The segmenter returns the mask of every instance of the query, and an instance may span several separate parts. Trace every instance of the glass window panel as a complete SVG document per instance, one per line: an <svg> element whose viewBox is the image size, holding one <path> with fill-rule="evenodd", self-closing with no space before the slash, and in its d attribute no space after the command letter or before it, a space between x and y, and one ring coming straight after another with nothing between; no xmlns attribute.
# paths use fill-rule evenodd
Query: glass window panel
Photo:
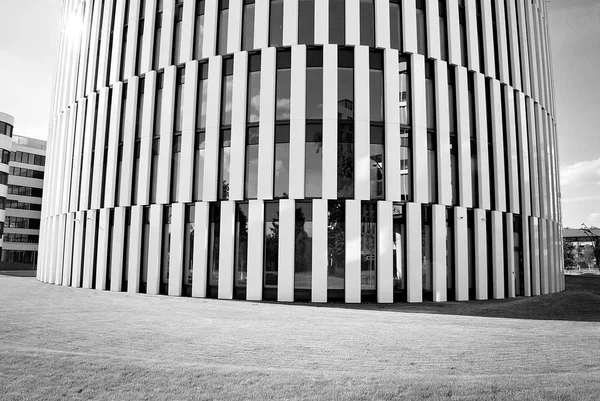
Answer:
<svg viewBox="0 0 600 401"><path fill-rule="evenodd" d="M391 48L401 50L402 46L401 28L402 24L401 19L401 7L399 3L394 2L390 2L390 40Z"/></svg>
<svg viewBox="0 0 600 401"><path fill-rule="evenodd" d="M264 287L277 289L278 265L278 253L279 231L279 207L278 203L268 202L265 206L265 256L264 279Z"/></svg>
<svg viewBox="0 0 600 401"><path fill-rule="evenodd" d="M246 146L246 158L245 181L245 193L244 195L245 199L257 199L258 167L259 141L259 127L249 127L247 131Z"/></svg>
<svg viewBox="0 0 600 401"><path fill-rule="evenodd" d="M375 16L373 0L360 0L360 44L372 47L376 46L375 45L375 34L374 32Z"/></svg>
<svg viewBox="0 0 600 401"><path fill-rule="evenodd" d="M408 62L404 59L401 58L399 64L399 94L400 116L400 123L403 125L410 125L410 94L409 90L410 80L408 68Z"/></svg>
<svg viewBox="0 0 600 401"><path fill-rule="evenodd" d="M198 100L196 106L196 129L202 129L206 128L206 101L208 94L208 79L198 79ZM208 69L206 65L203 65L201 69Z"/></svg>
<svg viewBox="0 0 600 401"><path fill-rule="evenodd" d="M276 77L276 120L290 120L290 107L291 85L291 70L288 68L284 69L278 69Z"/></svg>
<svg viewBox="0 0 600 401"><path fill-rule="evenodd" d="M295 289L301 289L310 290L312 278L312 239L313 235L312 214L312 202L300 202L296 202L295 219L295 249L294 268L295 274L294 281ZM311 294L307 294L309 300Z"/></svg>
<svg viewBox="0 0 600 401"><path fill-rule="evenodd" d="M222 55L227 54L227 46L228 24L228 9L223 9L219 11L219 28L217 50L217 54Z"/></svg>
<svg viewBox="0 0 600 401"><path fill-rule="evenodd" d="M219 178L219 189L219 199L224 200L229 200L229 190L230 168L231 135L230 129L222 129L221 132L221 139L220 154L219 161L220 159Z"/></svg>
<svg viewBox="0 0 600 401"><path fill-rule="evenodd" d="M249 50L254 49L254 44L255 6L254 2L250 4L244 4L243 19L242 47L242 50Z"/></svg>
<svg viewBox="0 0 600 401"><path fill-rule="evenodd" d="M384 181L385 177L384 162L384 132L383 127L371 125L370 134L371 138L370 149L370 187L371 185L370 194L371 199L384 199Z"/></svg>
<svg viewBox="0 0 600 401"><path fill-rule="evenodd" d="M439 20L440 42L441 59L447 61L448 59L448 48L447 31L447 27L446 10L445 1L439 1L438 4Z"/></svg>
<svg viewBox="0 0 600 401"><path fill-rule="evenodd" d="M289 125L277 125L275 133L274 182L274 198L287 198L289 193L289 166L290 156L289 141L290 129Z"/></svg>
<svg viewBox="0 0 600 401"><path fill-rule="evenodd" d="M221 121L221 125L226 126L231 126L232 110L233 81L233 75L228 75L223 78L222 98Z"/></svg>
<svg viewBox="0 0 600 401"><path fill-rule="evenodd" d="M203 183L205 148L205 132L196 132L195 144L194 161L193 196L195 201L202 200L203 190Z"/></svg>
<svg viewBox="0 0 600 401"><path fill-rule="evenodd" d="M211 203L209 206L209 240L208 275L208 284L209 290L207 296L216 297L216 289L218 285L219 267L219 257L220 235L220 207L219 203Z"/></svg>
<svg viewBox="0 0 600 401"><path fill-rule="evenodd" d="M306 129L305 158L305 198L317 198L321 197L322 189L322 124L307 124Z"/></svg>
<svg viewBox="0 0 600 401"><path fill-rule="evenodd" d="M345 45L345 0L329 0L329 43L332 44Z"/></svg>
<svg viewBox="0 0 600 401"><path fill-rule="evenodd" d="M383 71L370 69L370 74L370 121L383 122L384 114L383 101L384 103L383 88Z"/></svg>
<svg viewBox="0 0 600 401"><path fill-rule="evenodd" d="M306 119L322 119L323 115L323 80L322 57L322 50L319 49L318 52L321 53L321 66L307 67L307 73L306 78L307 82L306 105ZM312 53L309 49L308 54ZM308 66L308 59L307 64Z"/></svg>
<svg viewBox="0 0 600 401"><path fill-rule="evenodd" d="M334 290L344 290L344 281L346 261L345 262L346 248L346 243L345 239L346 229L346 211L344 202L330 202L328 209L327 242L327 289Z"/></svg>
<svg viewBox="0 0 600 401"><path fill-rule="evenodd" d="M354 195L354 125L353 121L339 120L338 125L338 198L352 198Z"/></svg>
<svg viewBox="0 0 600 401"><path fill-rule="evenodd" d="M185 206L184 242L183 269L182 281L183 287L183 296L191 296L193 273L194 242L195 220L195 204Z"/></svg>
<svg viewBox="0 0 600 401"><path fill-rule="evenodd" d="M235 228L236 232L235 239L235 272L234 285L237 287L245 287L247 282L247 266L248 244L248 203L237 203L236 212Z"/></svg>
<svg viewBox="0 0 600 401"><path fill-rule="evenodd" d="M248 84L248 93L247 116L247 121L250 123L259 121L260 113L260 71L254 71L249 73Z"/></svg>
<svg viewBox="0 0 600 401"><path fill-rule="evenodd" d="M404 216L404 205L399 203L393 203L393 236L392 240L393 246L393 284L394 292L403 291L405 290L406 280L406 265L405 261L406 249L406 226Z"/></svg>
<svg viewBox="0 0 600 401"><path fill-rule="evenodd" d="M196 59L201 59L202 57L203 42L204 32L204 15L197 15L195 21L194 57Z"/></svg>
<svg viewBox="0 0 600 401"><path fill-rule="evenodd" d="M269 41L270 46L275 47L282 47L283 27L283 0L271 0L270 4Z"/></svg>
<svg viewBox="0 0 600 401"><path fill-rule="evenodd" d="M426 29L425 3L425 0L417 0L416 19L417 17L417 49L419 54L426 55L427 44Z"/></svg>
<svg viewBox="0 0 600 401"><path fill-rule="evenodd" d="M423 239L422 237L422 256L423 260L422 271L422 284L424 293L432 291L433 275L432 252L433 252L432 239L431 212L431 206L423 206L422 211ZM430 299L429 293L423 298Z"/></svg>
<svg viewBox="0 0 600 401"><path fill-rule="evenodd" d="M437 152L436 147L436 140L434 131L428 131L427 136L427 158L428 168L429 200L434 203L437 201L437 165L436 156Z"/></svg>
<svg viewBox="0 0 600 401"><path fill-rule="evenodd" d="M299 15L298 38L298 43L301 44L311 45L314 44L314 0L299 0L298 11Z"/></svg>
<svg viewBox="0 0 600 401"><path fill-rule="evenodd" d="M400 154L401 169L400 173L401 195L401 200L406 201L412 201L412 186L411 173L412 155L411 157L412 150L410 133L409 129L402 128L400 132L400 139L401 143Z"/></svg>
<svg viewBox="0 0 600 401"><path fill-rule="evenodd" d="M363 203L361 207L361 290L376 290L376 285L377 248L377 218L376 203Z"/></svg>

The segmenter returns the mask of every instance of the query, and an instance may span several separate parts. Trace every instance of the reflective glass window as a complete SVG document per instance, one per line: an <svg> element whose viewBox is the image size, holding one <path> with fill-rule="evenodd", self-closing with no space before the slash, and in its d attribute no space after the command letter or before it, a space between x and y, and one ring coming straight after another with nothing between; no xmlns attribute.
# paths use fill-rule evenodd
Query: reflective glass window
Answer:
<svg viewBox="0 0 600 401"><path fill-rule="evenodd" d="M417 50L419 54L426 55L427 47L427 40L426 17L425 0L416 0L416 7L417 29Z"/></svg>
<svg viewBox="0 0 600 401"><path fill-rule="evenodd" d="M195 224L195 204L188 204L190 205L185 205L184 230L183 264L182 285L182 296L191 296L192 292L193 269L194 265L194 246Z"/></svg>
<svg viewBox="0 0 600 401"><path fill-rule="evenodd" d="M246 146L246 158L245 181L245 188L244 199L257 199L258 169L259 141L259 127L250 127L247 129Z"/></svg>
<svg viewBox="0 0 600 401"><path fill-rule="evenodd" d="M278 266L279 230L279 206L278 202L265 202L265 224L264 233L265 237L264 242L264 262L263 299L268 300L277 300Z"/></svg>
<svg viewBox="0 0 600 401"><path fill-rule="evenodd" d="M332 44L345 45L345 0L329 0L329 43Z"/></svg>
<svg viewBox="0 0 600 401"><path fill-rule="evenodd" d="M446 9L446 2L442 0L439 0L438 3L439 21L440 43L441 59L445 61L449 60L448 59L448 41Z"/></svg>
<svg viewBox="0 0 600 401"><path fill-rule="evenodd" d="M393 279L394 301L405 300L406 278L406 225L404 204L399 203L393 203L393 229L392 233L393 259ZM399 293L405 295L396 295Z"/></svg>
<svg viewBox="0 0 600 401"><path fill-rule="evenodd" d="M295 301L311 301L312 264L312 240L313 236L312 213L312 201L297 201L295 212L295 237L294 274Z"/></svg>
<svg viewBox="0 0 600 401"><path fill-rule="evenodd" d="M245 290L242 294L240 289L245 289L247 282L248 241L248 203L245 202L236 204L235 229L235 269L234 286L235 298L241 299L245 299Z"/></svg>
<svg viewBox="0 0 600 401"><path fill-rule="evenodd" d="M308 123L306 127L305 158L305 198L320 198L322 193L322 123Z"/></svg>
<svg viewBox="0 0 600 401"><path fill-rule="evenodd" d="M361 206L361 290L371 291L376 290L377 244L377 203L363 202Z"/></svg>
<svg viewBox="0 0 600 401"><path fill-rule="evenodd" d="M231 129L221 129L220 142L220 149L219 158L220 162L219 169L218 192L218 199L223 200L228 200L229 198L230 163L231 145Z"/></svg>
<svg viewBox="0 0 600 401"><path fill-rule="evenodd" d="M242 38L242 50L249 50L254 49L254 37L255 15L255 0L244 0L243 15Z"/></svg>
<svg viewBox="0 0 600 401"><path fill-rule="evenodd" d="M217 50L217 54L222 55L227 54L228 27L229 9L229 0L220 0L219 4L218 19L218 27Z"/></svg>
<svg viewBox="0 0 600 401"><path fill-rule="evenodd" d="M372 51L370 54L370 73L369 77L370 103L370 121L383 122L384 116L384 103L383 80L383 53Z"/></svg>
<svg viewBox="0 0 600 401"><path fill-rule="evenodd" d="M219 261L220 233L220 202L209 203L209 238L208 261L208 280L207 297L216 298L218 294Z"/></svg>
<svg viewBox="0 0 600 401"><path fill-rule="evenodd" d="M327 280L328 296L328 300L340 300L344 299L345 264L345 202L329 202L328 207L328 238L327 242L328 256L328 276Z"/></svg>
<svg viewBox="0 0 600 401"><path fill-rule="evenodd" d="M370 132L370 195L371 199L383 199L384 197L385 164L384 155L384 130L382 126L375 125L371 125Z"/></svg>
<svg viewBox="0 0 600 401"><path fill-rule="evenodd" d="M201 59L202 57L203 46L204 32L204 18L205 4L205 0L196 0L194 34L194 59Z"/></svg>
<svg viewBox="0 0 600 401"><path fill-rule="evenodd" d="M276 120L290 120L290 107L291 85L291 52L287 50L278 52L277 53L276 91Z"/></svg>
<svg viewBox="0 0 600 401"><path fill-rule="evenodd" d="M270 3L269 35L269 46L276 47L281 47L283 42L283 0L271 0Z"/></svg>
<svg viewBox="0 0 600 401"><path fill-rule="evenodd" d="M406 126L410 125L411 118L410 101L410 78L408 64L408 59L404 57L399 57L399 95L400 117L400 124Z"/></svg>
<svg viewBox="0 0 600 401"><path fill-rule="evenodd" d="M178 65L181 61L181 31L183 11L183 2L178 2L175 6L174 23L172 56L173 64Z"/></svg>
<svg viewBox="0 0 600 401"><path fill-rule="evenodd" d="M314 4L314 0L299 0L298 7L299 18L298 31L298 43L301 44L310 45L314 44L314 21L315 15Z"/></svg>
<svg viewBox="0 0 600 401"><path fill-rule="evenodd" d="M399 0L391 0L389 4L390 22L390 48L401 50L402 48L402 8Z"/></svg>
<svg viewBox="0 0 600 401"><path fill-rule="evenodd" d="M287 198L289 193L289 173L290 151L289 143L290 127L287 123L286 125L276 125L275 130L274 179L274 198Z"/></svg>
<svg viewBox="0 0 600 401"><path fill-rule="evenodd" d="M375 45L375 15L374 4L373 0L360 0L360 44L372 47L376 46Z"/></svg>
<svg viewBox="0 0 600 401"><path fill-rule="evenodd" d="M306 96L306 119L323 119L323 57L322 48L316 49L307 49L307 60L306 83L307 87Z"/></svg>

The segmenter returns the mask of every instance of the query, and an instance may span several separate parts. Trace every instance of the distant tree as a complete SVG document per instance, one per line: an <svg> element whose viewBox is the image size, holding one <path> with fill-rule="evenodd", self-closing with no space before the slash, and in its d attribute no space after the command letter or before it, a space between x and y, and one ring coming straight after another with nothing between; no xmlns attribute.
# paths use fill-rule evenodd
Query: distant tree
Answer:
<svg viewBox="0 0 600 401"><path fill-rule="evenodd" d="M594 231L599 229L594 226L588 227L582 222L582 229L590 239L592 243L591 250L592 255L595 260L593 264L600 270L600 236L596 235Z"/></svg>
<svg viewBox="0 0 600 401"><path fill-rule="evenodd" d="M564 241L563 244L564 261L564 265L565 269L573 269L577 267L577 261L575 255L576 249L574 243L569 241Z"/></svg>

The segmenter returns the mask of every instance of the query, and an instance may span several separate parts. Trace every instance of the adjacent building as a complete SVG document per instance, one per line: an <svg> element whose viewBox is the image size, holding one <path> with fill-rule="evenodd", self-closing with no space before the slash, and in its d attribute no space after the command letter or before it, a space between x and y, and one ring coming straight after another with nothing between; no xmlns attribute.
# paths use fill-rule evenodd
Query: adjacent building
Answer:
<svg viewBox="0 0 600 401"><path fill-rule="evenodd" d="M49 162L43 201L38 279L45 282L87 288L138 293L280 301L409 302L484 299L546 294L564 290L560 227L561 215L553 81L549 50L546 2L539 0L254 0L63 0L63 30L48 152Z"/></svg>

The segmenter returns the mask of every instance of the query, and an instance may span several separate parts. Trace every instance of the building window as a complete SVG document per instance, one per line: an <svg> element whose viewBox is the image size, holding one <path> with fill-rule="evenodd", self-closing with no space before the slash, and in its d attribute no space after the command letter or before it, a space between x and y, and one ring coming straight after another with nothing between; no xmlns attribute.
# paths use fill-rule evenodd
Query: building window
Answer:
<svg viewBox="0 0 600 401"><path fill-rule="evenodd" d="M412 201L412 148L410 110L410 81L408 65L408 59L401 56L399 59L399 94L400 116L400 159L401 169L400 173L401 201Z"/></svg>
<svg viewBox="0 0 600 401"><path fill-rule="evenodd" d="M417 33L417 50L419 54L426 55L427 53L427 36L426 19L426 15L425 0L416 0L416 11Z"/></svg>
<svg viewBox="0 0 600 401"><path fill-rule="evenodd" d="M330 201L328 205L328 233L327 246L328 260L327 275L328 301L344 301L345 259L345 203Z"/></svg>
<svg viewBox="0 0 600 401"><path fill-rule="evenodd" d="M218 25L217 50L217 55L222 55L227 54L228 26L229 10L229 0L219 0Z"/></svg>
<svg viewBox="0 0 600 401"><path fill-rule="evenodd" d="M140 75L141 69L142 49L144 32L145 18L145 11L146 5L145 0L140 0L139 17L138 30L137 35L136 52L136 56L135 75Z"/></svg>
<svg viewBox="0 0 600 401"><path fill-rule="evenodd" d="M180 159L182 135L182 128L183 110L182 97L185 81L185 67L177 69L175 96L175 107L174 128L172 146L171 171L170 190L170 196L171 202L177 202L179 199L179 186L180 164Z"/></svg>
<svg viewBox="0 0 600 401"><path fill-rule="evenodd" d="M174 25L172 55L172 63L177 66L181 61L181 30L183 10L183 0L176 0L174 16Z"/></svg>
<svg viewBox="0 0 600 401"><path fill-rule="evenodd" d="M279 206L278 202L265 202L265 224L264 233L265 237L264 242L265 246L264 255L264 261L263 300L277 300L278 268L279 234Z"/></svg>
<svg viewBox="0 0 600 401"><path fill-rule="evenodd" d="M217 298L218 294L219 261L220 233L220 202L210 203L209 208L209 234L208 267L208 280L207 297L212 298Z"/></svg>
<svg viewBox="0 0 600 401"><path fill-rule="evenodd" d="M199 76L198 82L195 131L194 152L193 194L194 201L202 200L203 194L205 143L206 121L207 92L208 88L208 64L204 63L199 65L198 77Z"/></svg>
<svg viewBox="0 0 600 401"><path fill-rule="evenodd" d="M372 202L363 202L361 206L361 291L363 295L362 300L366 301L373 298L376 287L377 247L377 204Z"/></svg>
<svg viewBox="0 0 600 401"><path fill-rule="evenodd" d="M435 203L437 202L437 166L436 123L435 94L434 69L433 63L429 61L425 63L426 86L426 104L427 126L427 142L429 190L429 198L430 202Z"/></svg>
<svg viewBox="0 0 600 401"><path fill-rule="evenodd" d="M393 203L393 236L392 240L393 252L393 280L394 302L405 301L406 299L406 227L406 223L404 205L400 203Z"/></svg>
<svg viewBox="0 0 600 401"><path fill-rule="evenodd" d="M160 133L162 117L162 99L164 79L163 73L159 73L157 76L156 85L156 92L154 116L154 126L152 142L151 176L150 179L150 203L156 203L157 184L158 166L160 150Z"/></svg>
<svg viewBox="0 0 600 401"><path fill-rule="evenodd" d="M182 283L182 296L191 296L192 292L193 269L194 255L195 216L195 204L185 205L184 228L183 266Z"/></svg>
<svg viewBox="0 0 600 401"><path fill-rule="evenodd" d="M345 0L329 0L329 43L332 44L345 45Z"/></svg>
<svg viewBox="0 0 600 401"><path fill-rule="evenodd" d="M354 53L352 49L348 48L341 48L338 52L338 158L338 198L353 198L354 194L354 84Z"/></svg>
<svg viewBox="0 0 600 401"><path fill-rule="evenodd" d="M433 285L433 263L432 259L433 253L432 220L431 222L432 214L431 205L422 205L422 261L422 279L423 299L431 301L433 299L432 295Z"/></svg>
<svg viewBox="0 0 600 401"><path fill-rule="evenodd" d="M440 0L438 2L439 25L440 39L440 45L441 59L448 62L448 43L447 18L446 1Z"/></svg>
<svg viewBox="0 0 600 401"><path fill-rule="evenodd" d="M233 84L233 58L228 58L223 60L223 73L222 90L220 142L219 167L218 194L218 199L223 200L229 200L230 162L231 136L232 108Z"/></svg>
<svg viewBox="0 0 600 401"><path fill-rule="evenodd" d="M450 155L451 177L452 201L452 205L458 205L460 201L459 180L460 180L458 163L458 147L459 147L457 135L457 118L456 97L456 93L454 69L453 67L448 67L448 97L449 111L450 133Z"/></svg>
<svg viewBox="0 0 600 401"><path fill-rule="evenodd" d="M476 112L474 88L474 77L473 73L469 73L468 78L468 89L470 130L471 172L473 207L478 209L479 205L479 188L478 181L479 183L478 164L478 158L477 147L478 149L477 135Z"/></svg>
<svg viewBox="0 0 600 401"><path fill-rule="evenodd" d="M235 266L234 289L234 298L239 299L246 299L247 271L248 241L248 202L241 202L236 204L235 229Z"/></svg>
<svg viewBox="0 0 600 401"><path fill-rule="evenodd" d="M255 0L244 0L243 13L242 41L242 50L249 50L254 49L254 37L255 15Z"/></svg>
<svg viewBox="0 0 600 401"><path fill-rule="evenodd" d="M370 166L370 187L371 199L383 199L385 194L384 185L385 178L384 159L384 127L383 123L384 119L383 70L383 53L372 51L370 54L370 78L369 82L370 94Z"/></svg>
<svg viewBox="0 0 600 401"><path fill-rule="evenodd" d="M202 58L203 49L204 29L205 0L196 0L195 9L195 15L194 38L194 59L198 60Z"/></svg>
<svg viewBox="0 0 600 401"><path fill-rule="evenodd" d="M171 227L172 209L171 205L163 205L162 231L161 246L160 277L159 294L166 295L168 294L169 275L170 263L170 254L171 232Z"/></svg>
<svg viewBox="0 0 600 401"><path fill-rule="evenodd" d="M148 260L149 256L149 247L150 225L150 206L144 206L142 213L142 238L141 261L140 270L139 285L140 293L146 293L147 291Z"/></svg>
<svg viewBox="0 0 600 401"><path fill-rule="evenodd" d="M466 21L465 0L459 0L459 13L460 35L461 61L461 65L464 67L467 67L468 61L468 50Z"/></svg>
<svg viewBox="0 0 600 401"><path fill-rule="evenodd" d="M360 0L360 44L372 47L376 46L375 45L375 13L374 4L373 0Z"/></svg>
<svg viewBox="0 0 600 401"><path fill-rule="evenodd" d="M298 43L301 44L310 45L314 44L314 31L315 7L314 0L299 0L298 7L299 20L298 29Z"/></svg>
<svg viewBox="0 0 600 401"><path fill-rule="evenodd" d="M305 198L320 198L322 193L322 123L307 123L306 130L305 155Z"/></svg>
<svg viewBox="0 0 600 401"><path fill-rule="evenodd" d="M275 130L274 170L274 198L288 198L289 194L289 173L290 151L289 147L290 133L290 128L289 124L276 125Z"/></svg>
<svg viewBox="0 0 600 401"><path fill-rule="evenodd" d="M312 266L312 235L313 231L312 218L312 201L297 201L295 212L295 230L294 283L295 290L294 301L301 301L310 302L311 298Z"/></svg>
<svg viewBox="0 0 600 401"><path fill-rule="evenodd" d="M270 9L269 32L269 46L274 47L281 47L283 43L283 0L270 0Z"/></svg>
<svg viewBox="0 0 600 401"><path fill-rule="evenodd" d="M261 58L260 54L250 54L249 59L248 88L247 105L246 151L246 156L245 161L246 165L245 172L245 191L244 195L245 199L257 199L258 169L259 139L260 97L260 78Z"/></svg>
<svg viewBox="0 0 600 401"><path fill-rule="evenodd" d="M157 0L156 16L155 23L154 41L153 58L153 69L157 71L159 67L161 44L162 25L163 13L163 0Z"/></svg>
<svg viewBox="0 0 600 401"><path fill-rule="evenodd" d="M402 48L402 9L400 0L391 0L389 4L390 22L390 47L394 49L401 50Z"/></svg>

